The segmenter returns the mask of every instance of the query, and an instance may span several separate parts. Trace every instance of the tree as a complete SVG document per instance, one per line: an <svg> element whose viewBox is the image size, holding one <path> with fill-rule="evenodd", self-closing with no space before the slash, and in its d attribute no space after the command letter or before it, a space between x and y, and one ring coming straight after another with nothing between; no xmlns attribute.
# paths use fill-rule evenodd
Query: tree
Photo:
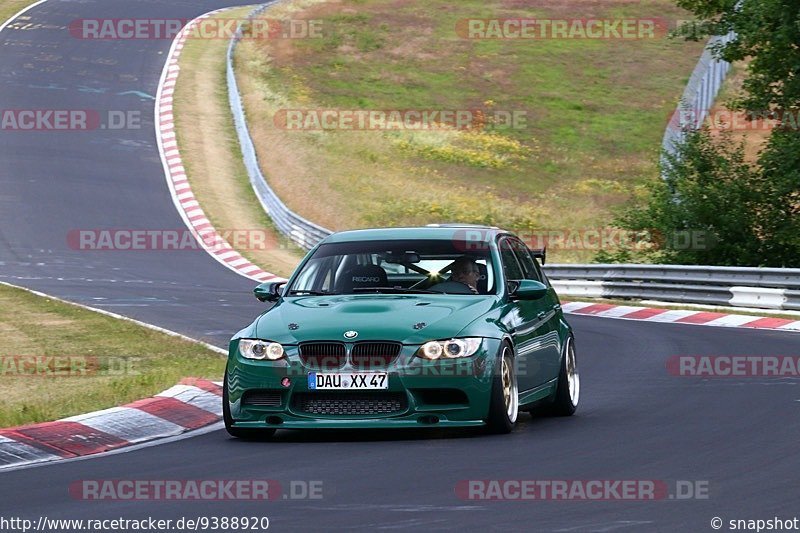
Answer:
<svg viewBox="0 0 800 533"><path fill-rule="evenodd" d="M614 254L599 254L597 261L638 261L685 264L750 265L759 254L758 223L752 213L759 202L760 193L753 190L754 172L744 159L743 148L727 138L713 139L706 129L687 134L685 141L678 146L676 154L665 154L664 179L650 183L647 202L641 206L635 206L617 216L616 224L639 237L633 241L637 244Z"/></svg>
<svg viewBox="0 0 800 533"><path fill-rule="evenodd" d="M796 0L677 0L677 5L692 12L700 21L696 28L699 35L724 35L735 31L736 38L715 50L716 56L732 63L750 58L748 74L743 86L745 94L743 98L733 103L734 107L757 116L773 111L796 113L800 108L800 3Z"/></svg>
<svg viewBox="0 0 800 533"><path fill-rule="evenodd" d="M760 255L765 258L763 264L773 266L800 267L800 163L800 131L781 130L772 132L769 143L759 158L759 169L757 189L761 191L762 199L759 206L758 219L759 223L758 232L764 237Z"/></svg>
<svg viewBox="0 0 800 533"><path fill-rule="evenodd" d="M652 184L646 204L617 217L616 224L628 230L641 231L651 227L668 238L638 253L629 249L615 254L599 254L596 260L641 260L680 263L755 266L800 267L800 0L677 0L678 5L693 12L699 20L687 38L736 32L733 40L716 48L714 55L731 62L749 59L743 95L729 104L733 109L743 111L751 118L771 117L779 122L754 166L746 163L742 146L733 144L724 135L713 139L705 130L689 133L674 155L665 154L664 179ZM684 231L707 231L709 249L681 249L669 237Z"/></svg>

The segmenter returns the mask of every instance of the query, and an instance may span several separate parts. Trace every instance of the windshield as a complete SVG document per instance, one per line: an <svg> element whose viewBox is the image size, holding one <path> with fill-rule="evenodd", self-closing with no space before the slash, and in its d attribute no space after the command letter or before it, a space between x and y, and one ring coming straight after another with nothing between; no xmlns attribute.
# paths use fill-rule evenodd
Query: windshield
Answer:
<svg viewBox="0 0 800 533"><path fill-rule="evenodd" d="M474 243L451 240L399 240L395 241L368 241L322 244L304 265L293 283L283 293L287 296L338 294L392 293L416 293L481 295L496 294L495 277L489 247L483 245L481 250L473 250Z"/></svg>

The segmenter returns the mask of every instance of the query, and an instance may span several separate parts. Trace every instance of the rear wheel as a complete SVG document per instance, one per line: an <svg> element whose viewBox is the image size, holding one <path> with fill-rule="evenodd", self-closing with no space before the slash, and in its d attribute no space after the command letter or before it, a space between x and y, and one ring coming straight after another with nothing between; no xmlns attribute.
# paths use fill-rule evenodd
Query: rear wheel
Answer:
<svg viewBox="0 0 800 533"><path fill-rule="evenodd" d="M499 370L493 378L489 414L487 421L488 428L491 433L504 434L512 431L517 419L519 404L517 378L514 366L514 360L512 351L509 345L504 343L501 348L499 364Z"/></svg>
<svg viewBox="0 0 800 533"><path fill-rule="evenodd" d="M237 438L250 440L267 439L273 436L276 431L274 428L257 429L251 428L238 428L234 427L233 420L230 412L228 386L227 371L226 373L223 385L223 394L222 398L223 406L223 419L226 431L232 436Z"/></svg>
<svg viewBox="0 0 800 533"><path fill-rule="evenodd" d="M556 416L571 416L576 410L579 402L580 394L580 379L578 371L573 337L569 337L562 362L556 392L553 403L550 406L549 412Z"/></svg>

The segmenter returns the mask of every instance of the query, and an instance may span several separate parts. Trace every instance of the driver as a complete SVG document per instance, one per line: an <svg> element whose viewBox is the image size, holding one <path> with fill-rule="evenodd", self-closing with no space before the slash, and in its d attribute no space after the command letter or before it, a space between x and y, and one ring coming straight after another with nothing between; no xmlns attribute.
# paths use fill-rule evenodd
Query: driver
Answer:
<svg viewBox="0 0 800 533"><path fill-rule="evenodd" d="M452 263L451 270L452 274L449 280L435 285L429 289L445 292L464 293L469 293L478 294L477 283L480 277L480 271L475 261L471 257L463 256L458 258Z"/></svg>

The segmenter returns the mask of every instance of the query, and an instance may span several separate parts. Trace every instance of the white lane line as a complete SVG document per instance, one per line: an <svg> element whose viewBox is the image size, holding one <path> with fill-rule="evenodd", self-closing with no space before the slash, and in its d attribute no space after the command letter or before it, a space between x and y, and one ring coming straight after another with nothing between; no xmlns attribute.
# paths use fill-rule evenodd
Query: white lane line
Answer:
<svg viewBox="0 0 800 533"><path fill-rule="evenodd" d="M8 26L16 19L28 11L50 0L40 0L22 9L5 21L0 27L0 33Z"/></svg>
<svg viewBox="0 0 800 533"><path fill-rule="evenodd" d="M105 310L66 300L38 291L6 282L0 280L0 284L6 286L22 290L35 295L84 309L117 319L132 323L151 330L160 332L170 336L175 337L203 346L208 349L222 355L228 355L227 350L221 348L168 329Z"/></svg>

